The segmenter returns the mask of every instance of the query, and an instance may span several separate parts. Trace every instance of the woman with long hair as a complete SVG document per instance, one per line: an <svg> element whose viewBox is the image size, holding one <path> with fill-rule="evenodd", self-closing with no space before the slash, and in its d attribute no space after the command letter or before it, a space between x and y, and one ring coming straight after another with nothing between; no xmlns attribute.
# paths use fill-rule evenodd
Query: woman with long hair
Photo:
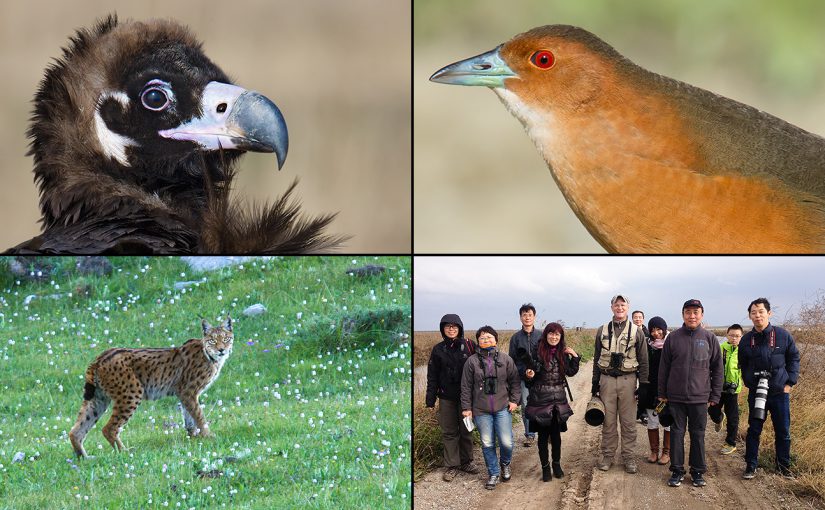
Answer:
<svg viewBox="0 0 825 510"><path fill-rule="evenodd" d="M565 345L563 326L554 322L548 324L544 329L536 351L532 356L535 362L526 372L527 384L531 389L525 411L529 416L530 430L538 434L538 447L542 470L542 479L546 482L551 481L551 475L560 478L564 475L560 465L561 447L561 433L567 430L566 420L573 414L565 393L566 377L575 375L579 371L580 358L573 349ZM548 439L551 445L552 459L552 474L548 451Z"/></svg>

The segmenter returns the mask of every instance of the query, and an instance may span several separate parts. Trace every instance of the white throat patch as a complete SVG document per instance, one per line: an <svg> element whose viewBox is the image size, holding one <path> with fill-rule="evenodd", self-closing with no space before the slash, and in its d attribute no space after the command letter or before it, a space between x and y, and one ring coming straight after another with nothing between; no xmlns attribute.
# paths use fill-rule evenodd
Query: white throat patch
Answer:
<svg viewBox="0 0 825 510"><path fill-rule="evenodd" d="M532 109L515 94L502 87L492 89L506 107L510 113L520 121L528 135L534 143L545 160L549 161L545 152L549 149L551 144L555 140L553 131L555 122L554 117L548 112L538 112Z"/></svg>
<svg viewBox="0 0 825 510"><path fill-rule="evenodd" d="M129 103L129 98L125 93L118 91L104 91L99 98L95 111L94 116L95 127L98 140L105 156L114 159L124 166L130 166L126 154L126 148L129 146L138 146L139 144L134 140L130 138L116 133L110 130L100 115L99 107L106 99L113 98L126 108Z"/></svg>

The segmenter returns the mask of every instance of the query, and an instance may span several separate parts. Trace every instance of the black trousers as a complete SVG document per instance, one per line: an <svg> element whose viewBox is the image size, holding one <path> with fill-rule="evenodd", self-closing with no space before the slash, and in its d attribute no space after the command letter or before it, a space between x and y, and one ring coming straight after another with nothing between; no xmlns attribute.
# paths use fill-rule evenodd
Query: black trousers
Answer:
<svg viewBox="0 0 825 510"><path fill-rule="evenodd" d="M698 473L702 474L706 472L704 436L707 423L707 404L689 404L668 402L668 406L675 422L671 427L671 448L670 452L671 460L670 471L685 474L684 463L685 459L684 440L686 428L690 436L689 464L691 473Z"/></svg>
<svg viewBox="0 0 825 510"><path fill-rule="evenodd" d="M542 466L548 465L548 439L550 443L552 452L552 461L557 463L560 461L561 449L561 434L560 427L555 419L552 424L546 427L531 423L531 429L538 431L538 446L540 461Z"/></svg>
<svg viewBox="0 0 825 510"><path fill-rule="evenodd" d="M738 394L726 393L722 393L721 396L720 403L723 407L724 413L727 417L726 428L726 437L725 441L728 445L735 446L738 432L739 420Z"/></svg>

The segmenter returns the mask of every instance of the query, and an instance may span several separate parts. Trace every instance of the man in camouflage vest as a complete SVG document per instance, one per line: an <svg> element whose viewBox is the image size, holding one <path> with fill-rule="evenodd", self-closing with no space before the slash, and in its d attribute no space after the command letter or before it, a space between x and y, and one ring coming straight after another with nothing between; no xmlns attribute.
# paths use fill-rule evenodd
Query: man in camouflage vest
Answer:
<svg viewBox="0 0 825 510"><path fill-rule="evenodd" d="M638 468L633 452L636 441L636 403L634 394L638 383L648 384L648 363L647 348L643 331L628 319L629 299L619 294L611 299L612 320L598 328L596 333L592 385L591 391L593 395L598 395L604 403L605 416L602 428L602 458L598 465L599 469L605 471L609 470L618 447L618 437L617 424L621 421L621 451L626 473L636 473Z"/></svg>

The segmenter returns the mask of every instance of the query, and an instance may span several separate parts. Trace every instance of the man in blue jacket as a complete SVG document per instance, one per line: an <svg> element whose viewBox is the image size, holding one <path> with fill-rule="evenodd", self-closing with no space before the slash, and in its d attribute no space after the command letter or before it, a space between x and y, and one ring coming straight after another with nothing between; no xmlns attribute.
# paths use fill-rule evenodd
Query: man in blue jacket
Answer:
<svg viewBox="0 0 825 510"><path fill-rule="evenodd" d="M770 304L766 298L758 298L750 303L748 310L754 328L743 336L739 348L738 359L744 384L749 390L748 402L749 408L749 426L746 438L746 469L742 478L751 479L755 477L758 460L759 441L764 422L754 418L755 395L759 379L755 374L766 370L770 375L768 380L769 386L765 410L770 414L775 433L776 466L779 473L788 478L792 477L790 469L790 390L798 381L800 355L791 334L785 329L771 325L769 321L771 316Z"/></svg>

